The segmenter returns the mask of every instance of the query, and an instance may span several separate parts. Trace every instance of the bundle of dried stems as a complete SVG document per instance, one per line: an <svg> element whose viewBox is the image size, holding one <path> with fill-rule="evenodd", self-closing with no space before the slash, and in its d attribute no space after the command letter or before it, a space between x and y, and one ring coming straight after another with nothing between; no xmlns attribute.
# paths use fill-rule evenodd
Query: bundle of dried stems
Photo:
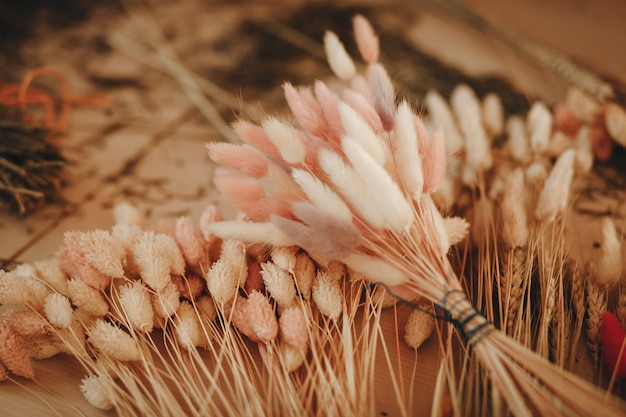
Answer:
<svg viewBox="0 0 626 417"><path fill-rule="evenodd" d="M269 116L260 126L241 120L233 128L244 144L208 143L209 156L222 166L214 175L217 188L242 211L239 219L225 222L216 207L208 207L199 221L200 234L188 217L150 230L134 208L120 204L115 210L116 224L111 230L70 231L55 259L0 272L0 303L19 307L5 314L0 330L0 379L35 376L30 358L40 359L67 351L87 370L80 389L93 405L127 415L373 415L378 394L376 357L382 355L400 415L412 414L414 395L406 397L391 354L394 341L383 338L382 308L401 298L415 307L407 323L405 342L415 349L436 329L442 353L432 413L437 416L449 396L453 415L623 415L623 405L606 392L566 371L575 363L573 352L586 321L586 339L595 354L608 325L601 322L609 307L623 320L626 297L608 297L621 278L620 243L612 219L604 219L602 254L596 263L570 268L564 235L572 180L589 169L612 130L598 120L609 112L584 104L594 100L574 92L556 113L537 102L525 119L513 115L505 122L498 96L491 94L480 101L469 87L459 85L448 102L435 91L425 97L429 118L421 119L406 100L396 106L393 85L379 59L378 39L369 23L359 15L354 20L355 40L366 65L362 74L335 34L327 31L324 41L330 67L345 85L334 90L319 80L312 88L283 85L293 121ZM449 255L459 243L477 256L476 266ZM619 372L616 338L611 344L613 379ZM451 342L463 340L461 373ZM466 219L441 215L452 209L464 214L473 226L470 236ZM494 146L494 137L507 133L506 145ZM419 296L431 304L413 304ZM624 121L613 115L613 127Z"/></svg>

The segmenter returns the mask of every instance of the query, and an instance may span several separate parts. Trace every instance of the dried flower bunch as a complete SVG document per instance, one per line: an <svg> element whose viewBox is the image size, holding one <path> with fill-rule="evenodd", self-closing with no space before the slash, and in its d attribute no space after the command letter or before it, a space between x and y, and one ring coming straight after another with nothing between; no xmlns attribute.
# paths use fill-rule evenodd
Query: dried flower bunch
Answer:
<svg viewBox="0 0 626 417"><path fill-rule="evenodd" d="M594 264L564 268L569 262L563 238L572 181L606 155L594 129L614 138L621 122L609 105L586 122L571 97L553 112L537 102L526 117L505 117L498 96L492 93L480 101L468 86L458 86L448 102L434 90L423 100L429 117L421 118L406 100L397 104L392 83L379 59L378 38L362 15L354 18L354 37L365 64L361 72L336 35L328 31L324 38L329 64L342 83L332 87L318 80L312 88L283 85L291 116L266 118L260 125L241 120L233 126L243 144L208 143L209 156L222 166L215 171L215 186L242 212L237 220L225 221L215 206L207 207L197 226L187 217L149 229L136 209L123 204L114 209L116 223L110 230L68 231L56 258L0 272L0 303L13 306L0 324L0 379L15 377L35 378L32 361L67 352L87 371L80 388L91 404L126 415L368 415L376 409L375 357L381 351L400 414L409 415L415 410L404 394L380 325L382 308L402 299L424 298L406 321L404 342L416 350L435 330L440 337L442 356L437 385L466 384L468 394L455 387L433 399L436 407L447 394L457 415L477 398L490 398L474 408L495 415L619 415L621 405L596 388L563 370L573 365L572 349L586 320L588 345L598 353L600 339L608 347L605 361L621 376L620 341L610 309L623 321L626 297L607 297L621 279L620 241L612 220L604 219L602 254ZM450 343L457 333L465 343L476 377L458 377ZM462 270L450 254L458 243L479 254L478 268ZM477 279L465 282L456 278L466 272ZM498 136L505 136L504 146L495 145ZM452 324L436 323L434 317L442 317ZM464 217L445 216L450 211Z"/></svg>
<svg viewBox="0 0 626 417"><path fill-rule="evenodd" d="M566 210L576 163L589 170L590 147L570 145L560 149L553 167L547 151L552 141L552 113L539 102L530 111L527 123L519 119L509 119L510 136L505 152L529 165L525 171L494 172L493 138L504 130L502 111L496 96L489 96L482 104L467 86L458 87L451 98L454 118L445 102L434 92L427 100L433 123L444 127L431 132L405 101L396 106L392 83L378 60L378 42L373 30L362 17L355 18L355 39L367 67L362 75L336 36L327 31L325 45L330 67L346 85L337 93L318 80L312 89L285 84L285 95L295 121L268 118L258 126L243 121L234 125L243 145L214 143L207 146L212 159L227 168L216 172L217 188L247 215L246 219L211 224L210 230L223 238L235 238L254 243L301 247L318 259L342 262L371 282L384 284L394 295L407 299L423 296L450 314L460 334L473 347L473 354L491 380L493 390L503 397L513 415L557 412L576 415L592 415L601 407L617 411L597 390L560 369L495 328L473 307L446 256L451 245L464 237L467 224L461 219L443 217L436 205L451 208L461 185L483 197L486 183L491 183L490 192L507 194L502 203L506 219L503 233L510 249L506 268L524 268L522 251L528 238L524 181L532 182L535 192L533 213L542 246L540 266L553 273L557 272L551 252L559 249L542 243L544 230ZM491 202L485 198L484 208L474 204L473 224L485 241L492 219L488 206ZM542 321L552 322L555 302L555 280L546 283ZM522 298L508 290L507 313ZM453 171L446 177L446 145L452 153ZM437 196L431 194L441 186L442 192ZM473 238L480 242L481 236L474 234Z"/></svg>
<svg viewBox="0 0 626 417"><path fill-rule="evenodd" d="M27 72L19 84L0 82L0 209L22 215L34 210L47 200L58 199L63 180L63 171L66 161L53 135L66 131L72 104L110 106L110 100L106 97L77 96L71 93L66 78L56 70L46 67L40 67ZM60 111L57 116L55 99L50 94L31 86L33 80L41 76L52 76L58 83L60 91ZM33 106L42 108L44 112L43 121L36 120Z"/></svg>
<svg viewBox="0 0 626 417"><path fill-rule="evenodd" d="M363 278L340 263L314 261L306 252L295 246L248 245L235 239L223 240L208 231L209 225L222 218L215 206L207 207L197 228L186 216L178 219L175 224L161 222L155 230L143 229L143 219L133 207L123 204L115 208L116 223L110 230L68 231L55 259L22 265L9 272L0 272L0 303L11 306L0 323L0 374L4 380L12 375L35 379L32 359L44 359L62 352L72 355L87 372L80 387L86 399L97 408L116 410L119 415L272 415L339 414L362 415L375 407L373 346L385 345L379 323L385 299L379 291L370 291ZM404 415L411 407L396 390L398 405ZM390 357L384 360L392 370Z"/></svg>

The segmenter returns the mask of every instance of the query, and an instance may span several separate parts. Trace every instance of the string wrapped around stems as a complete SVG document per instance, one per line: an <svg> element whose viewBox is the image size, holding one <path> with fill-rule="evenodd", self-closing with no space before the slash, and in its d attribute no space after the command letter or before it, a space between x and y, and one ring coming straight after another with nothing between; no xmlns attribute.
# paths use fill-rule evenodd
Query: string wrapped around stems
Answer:
<svg viewBox="0 0 626 417"><path fill-rule="evenodd" d="M548 415L617 415L623 412L618 404L594 386L560 369L497 330L472 304L448 259L449 247L466 233L467 224L457 219L444 218L436 206L431 195L441 182L446 170L446 140L441 130L431 133L406 101L396 105L392 82L378 59L378 40L368 22L361 15L354 19L356 44L367 66L361 74L336 35L326 32L325 45L330 67L347 86L340 92L333 91L319 80L312 89L285 84L285 96L297 125L273 117L258 126L243 121L236 123L235 130L244 143L240 145L214 143L207 145L211 159L224 166L216 172L216 187L245 214L246 219L210 224L210 231L221 237L272 245L298 245L319 260L339 260L372 282L383 283L397 298L410 299L419 294L446 311L490 379L506 401L511 412L517 416ZM491 156L474 153L464 175L464 181L478 183L483 172L491 166Z"/></svg>

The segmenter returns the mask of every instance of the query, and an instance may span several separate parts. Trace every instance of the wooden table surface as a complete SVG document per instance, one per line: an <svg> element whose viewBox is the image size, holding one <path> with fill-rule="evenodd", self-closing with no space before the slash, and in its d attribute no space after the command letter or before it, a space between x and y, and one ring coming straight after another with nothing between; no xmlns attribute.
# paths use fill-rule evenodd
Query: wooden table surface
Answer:
<svg viewBox="0 0 626 417"><path fill-rule="evenodd" d="M221 201L211 184L212 166L202 146L208 141L220 140L220 134L197 110L173 78L105 44L108 36L115 32L146 45L140 29L119 6L96 8L84 19L58 28L39 22L36 35L20 43L22 58L8 67L18 73L40 65L53 66L68 78L72 91L78 94L96 93L109 95L116 103L109 109L80 106L73 108L68 132L60 140L70 161L63 204L51 204L24 219L0 213L0 260L5 268L53 256L67 230L87 230L112 226L111 208L116 202L127 201L137 206L150 222L187 215L196 220L207 204L218 203L228 215L234 211ZM420 2L400 1L350 0L337 5L315 1L275 2L269 0L254 3L187 0L179 2L147 1L151 14L186 67L231 92L236 104L211 100L228 124L242 112L236 100L263 111L284 110L280 87L283 79L307 84L331 74L322 60L285 43L270 27L278 21L290 27L308 11L312 18L309 26L318 28L317 34L329 29L345 33L349 28L327 27L359 11L369 17L380 32L403 39L408 45L431 54L472 77L502 76L531 102L539 98L552 105L562 99L567 85L548 71L511 51L506 45L421 6ZM593 70L626 83L626 55L622 50L626 35L622 21L626 14L626 3L618 1L523 1L467 0L476 10L496 23L518 30L539 42L566 52ZM0 416L53 415L48 402L63 415L110 415L88 406L77 387L83 373L64 356L36 363L37 382L0 383ZM427 404L435 372L434 368L421 379L422 404ZM413 68L399 67L383 59L392 77L410 73ZM245 20L268 30L261 36L241 23ZM420 355L428 356L437 350L431 340ZM258 43L273 41L274 48ZM280 50L289 58L281 61Z"/></svg>

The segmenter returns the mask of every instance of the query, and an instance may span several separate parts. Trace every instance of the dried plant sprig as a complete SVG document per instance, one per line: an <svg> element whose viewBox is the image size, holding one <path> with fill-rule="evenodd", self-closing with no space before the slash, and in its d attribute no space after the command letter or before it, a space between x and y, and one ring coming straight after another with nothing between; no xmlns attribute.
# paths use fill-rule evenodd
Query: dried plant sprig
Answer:
<svg viewBox="0 0 626 417"><path fill-rule="evenodd" d="M602 314L606 311L607 305L606 295L602 287L593 279L586 279L586 324L587 346L593 357L597 367L600 355L600 333Z"/></svg>
<svg viewBox="0 0 626 417"><path fill-rule="evenodd" d="M410 314L405 327L405 332L404 339L410 348L417 349L431 336L435 326L435 320L432 312L428 315L428 310L424 311L420 310L413 310Z"/></svg>
<svg viewBox="0 0 626 417"><path fill-rule="evenodd" d="M64 245L57 254L59 266L64 273L71 277L75 277L80 279L90 286L96 289L104 289L111 283L111 276L105 275L89 262L85 256L82 240L83 233L78 231L69 231L64 233ZM106 268L107 260L102 262L102 266ZM93 254L98 257L97 249Z"/></svg>
<svg viewBox="0 0 626 417"><path fill-rule="evenodd" d="M458 120L460 129L464 137L465 161L462 176L464 182L468 184L472 184L476 183L479 174L492 166L493 162L489 141L482 122L481 106L474 92L467 85L461 85L456 87L452 94L451 99L452 108Z"/></svg>
<svg viewBox="0 0 626 417"><path fill-rule="evenodd" d="M609 216L602 219L602 238L600 258L596 265L596 279L599 285L614 284L618 282L623 274L622 259L622 253L620 239L618 236L614 222Z"/></svg>
<svg viewBox="0 0 626 417"><path fill-rule="evenodd" d="M155 318L150 295L147 289L140 283L136 281L127 284L119 288L119 299L120 305L126 316L127 321L131 324L134 329L140 332L149 332L153 330Z"/></svg>
<svg viewBox="0 0 626 417"><path fill-rule="evenodd" d="M260 272L268 292L281 308L285 308L289 306L296 297L296 293L295 284L291 274L286 270L278 266L272 262L268 262L261 264L262 268Z"/></svg>
<svg viewBox="0 0 626 417"><path fill-rule="evenodd" d="M101 319L97 319L88 331L89 343L102 353L113 359L123 361L136 361L141 359L142 355L136 340L133 339L130 335L120 328Z"/></svg>
<svg viewBox="0 0 626 417"><path fill-rule="evenodd" d="M5 313L3 317L6 324L21 338L25 338L36 337L46 335L49 333L49 326L45 319L37 312L32 310L10 310Z"/></svg>
<svg viewBox="0 0 626 417"><path fill-rule="evenodd" d="M10 271L0 270L0 304L28 305L37 310L41 309L50 290L42 281L36 278L36 271L31 265L23 264Z"/></svg>
<svg viewBox="0 0 626 417"><path fill-rule="evenodd" d="M73 305L74 305L81 311L89 316L98 317L103 317L109 312L109 306L104 298L103 294L87 284L83 280L76 278L71 278L68 282L68 295Z"/></svg>
<svg viewBox="0 0 626 417"><path fill-rule="evenodd" d="M304 314L302 308L295 306L284 309L279 318L279 328L281 340L285 343L301 352L306 352L309 342L307 319Z"/></svg>
<svg viewBox="0 0 626 417"><path fill-rule="evenodd" d="M58 293L51 293L46 298L44 306L44 311L47 318L51 324L60 328L70 328L74 319L73 311L69 299L63 295Z"/></svg>
<svg viewBox="0 0 626 417"><path fill-rule="evenodd" d="M277 337L279 328L275 313L269 299L264 295L258 291L254 291L249 294L247 299L240 299L235 302L235 309L233 313L233 322L239 329L244 334L253 341L258 342L271 342Z"/></svg>
<svg viewBox="0 0 626 417"><path fill-rule="evenodd" d="M535 218L542 222L549 223L555 220L557 216L565 211L569 202L569 193L574 174L574 165L575 151L571 149L564 152L558 159L545 182L535 209Z"/></svg>
<svg viewBox="0 0 626 417"><path fill-rule="evenodd" d="M98 408L104 410L109 410L113 408L115 402L114 395L111 388L106 384L109 382L106 377L103 377L99 375L91 374L93 375L88 375L81 380L80 390L83 394L89 403Z"/></svg>
<svg viewBox="0 0 626 417"><path fill-rule="evenodd" d="M35 376L33 365L16 334L13 331L7 324L0 322L0 362L13 374L29 379L33 379Z"/></svg>
<svg viewBox="0 0 626 417"><path fill-rule="evenodd" d="M323 271L319 271L312 289L312 296L318 308L322 314L337 321L342 312L342 299L339 284L327 273Z"/></svg>
<svg viewBox="0 0 626 417"><path fill-rule="evenodd" d="M122 264L125 254L125 249L119 242L110 232L103 230L92 230L80 234L79 244L85 260L95 268L102 274L114 278L122 278L124 275L124 268Z"/></svg>

